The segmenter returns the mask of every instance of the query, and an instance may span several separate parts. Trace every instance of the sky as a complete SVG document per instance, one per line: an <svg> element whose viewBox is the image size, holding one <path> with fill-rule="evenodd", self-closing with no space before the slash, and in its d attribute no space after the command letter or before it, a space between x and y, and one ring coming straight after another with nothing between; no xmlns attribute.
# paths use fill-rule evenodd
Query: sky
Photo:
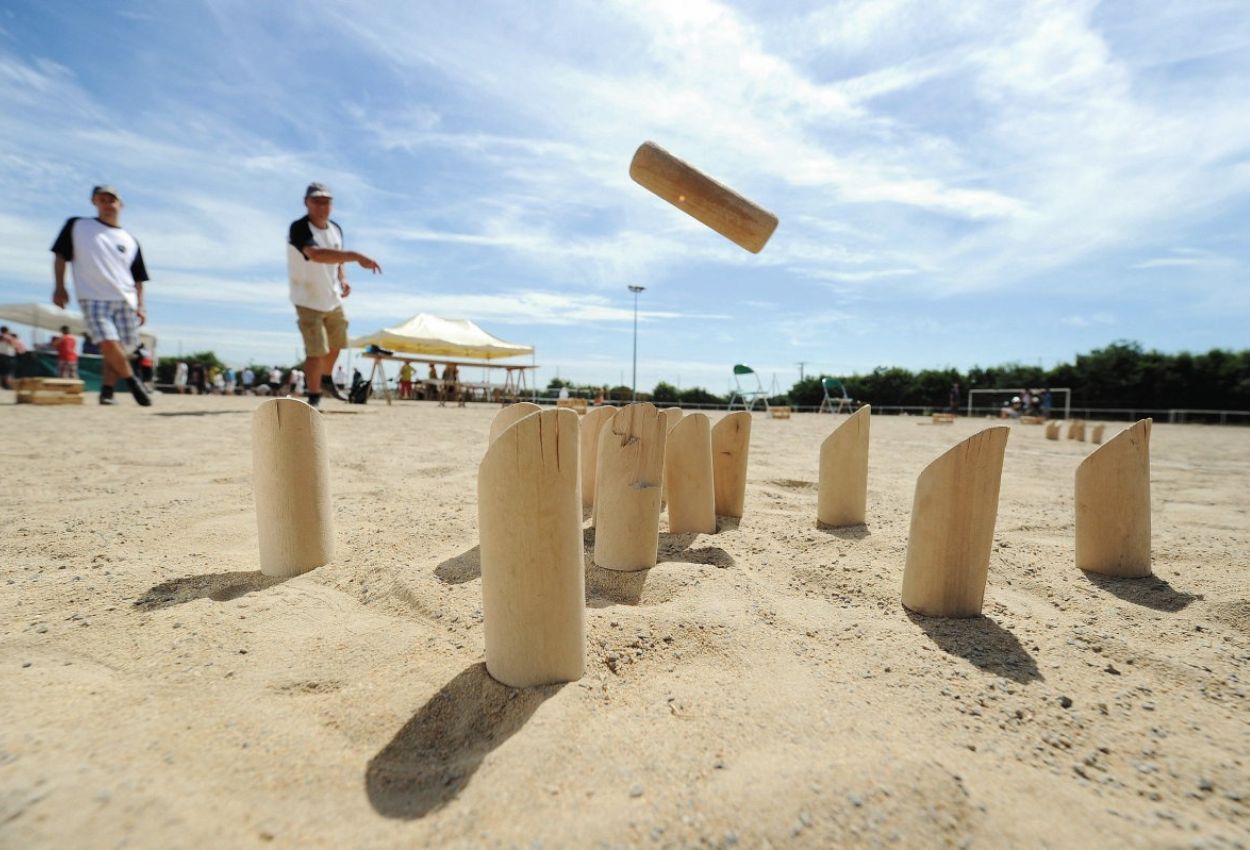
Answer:
<svg viewBox="0 0 1250 850"><path fill-rule="evenodd" d="M1250 313L1250 6L1243 0L1012 0L824 0L820 2L656 0L520 3L186 0L176 3L9 0L0 11L0 244L0 303L50 299L51 243L67 216L91 215L90 186L113 182L126 200L121 222L140 241L150 276L146 305L162 356L211 348L229 363L297 361L301 345L287 294L285 238L310 180L329 184L347 245L380 261L382 276L349 267L353 290L345 305L355 335L396 324L418 312L473 320L502 339L535 345L540 382L631 383L637 284L637 387L648 390L658 381L723 391L740 361L785 390L801 375L1023 363L1049 366L1122 338L1168 352L1246 347ZM633 183L627 169L635 148L650 139L779 216L780 226L761 254L748 253Z"/></svg>

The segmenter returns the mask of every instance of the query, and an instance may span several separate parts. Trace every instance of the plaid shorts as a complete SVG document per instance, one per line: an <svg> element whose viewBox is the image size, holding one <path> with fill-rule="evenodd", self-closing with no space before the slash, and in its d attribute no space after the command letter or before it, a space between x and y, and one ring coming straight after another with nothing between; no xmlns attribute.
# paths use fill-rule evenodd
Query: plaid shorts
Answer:
<svg viewBox="0 0 1250 850"><path fill-rule="evenodd" d="M137 348L140 341L138 315L125 300L80 300L79 304L82 310L87 328L93 340L97 342L109 340L119 342L127 352Z"/></svg>

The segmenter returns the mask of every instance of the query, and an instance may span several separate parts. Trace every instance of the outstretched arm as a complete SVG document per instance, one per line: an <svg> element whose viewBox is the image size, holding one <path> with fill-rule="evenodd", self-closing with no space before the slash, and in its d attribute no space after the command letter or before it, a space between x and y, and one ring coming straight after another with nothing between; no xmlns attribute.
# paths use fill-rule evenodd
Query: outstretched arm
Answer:
<svg viewBox="0 0 1250 850"><path fill-rule="evenodd" d="M319 247L314 245L310 245L302 248L301 250L305 257L314 262L329 264L339 264L351 262L355 262L365 268L377 273L381 273L381 266L371 258L358 252Z"/></svg>

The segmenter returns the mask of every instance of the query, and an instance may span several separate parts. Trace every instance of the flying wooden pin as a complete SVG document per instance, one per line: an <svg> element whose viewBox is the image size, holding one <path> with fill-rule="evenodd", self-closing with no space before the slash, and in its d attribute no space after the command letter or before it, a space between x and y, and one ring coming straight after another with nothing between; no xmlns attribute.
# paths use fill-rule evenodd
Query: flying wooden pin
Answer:
<svg viewBox="0 0 1250 850"><path fill-rule="evenodd" d="M706 175L649 140L643 143L635 153L630 165L630 176L637 183L750 252L759 254L779 224L776 216Z"/></svg>

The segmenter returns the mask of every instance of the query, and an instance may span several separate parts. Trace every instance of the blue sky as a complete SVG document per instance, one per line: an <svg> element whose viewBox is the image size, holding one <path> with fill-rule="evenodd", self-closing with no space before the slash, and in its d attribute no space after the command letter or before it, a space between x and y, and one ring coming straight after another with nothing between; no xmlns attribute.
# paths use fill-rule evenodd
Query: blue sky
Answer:
<svg viewBox="0 0 1250 850"><path fill-rule="evenodd" d="M51 242L66 216L90 214L89 186L113 181L126 197L123 224L140 239L151 276L148 310L164 354L211 348L230 361L294 361L300 345L286 291L284 237L310 179L329 183L348 244L384 264L380 278L351 269L353 334L393 324L419 311L471 319L505 339L537 345L542 384L555 374L591 382L629 382L633 313L628 284L641 284L638 385L648 389L659 379L724 390L733 362L746 362L787 388L799 370L840 375L892 364L911 368L1054 362L1122 337L1167 351L1246 346L1250 307L1250 7L1245 2L881 0L870 2L326 2L8 2L0 12L0 228L0 303L50 297ZM627 167L635 147L650 138L778 214L780 227L761 255L746 253L631 182Z"/></svg>

